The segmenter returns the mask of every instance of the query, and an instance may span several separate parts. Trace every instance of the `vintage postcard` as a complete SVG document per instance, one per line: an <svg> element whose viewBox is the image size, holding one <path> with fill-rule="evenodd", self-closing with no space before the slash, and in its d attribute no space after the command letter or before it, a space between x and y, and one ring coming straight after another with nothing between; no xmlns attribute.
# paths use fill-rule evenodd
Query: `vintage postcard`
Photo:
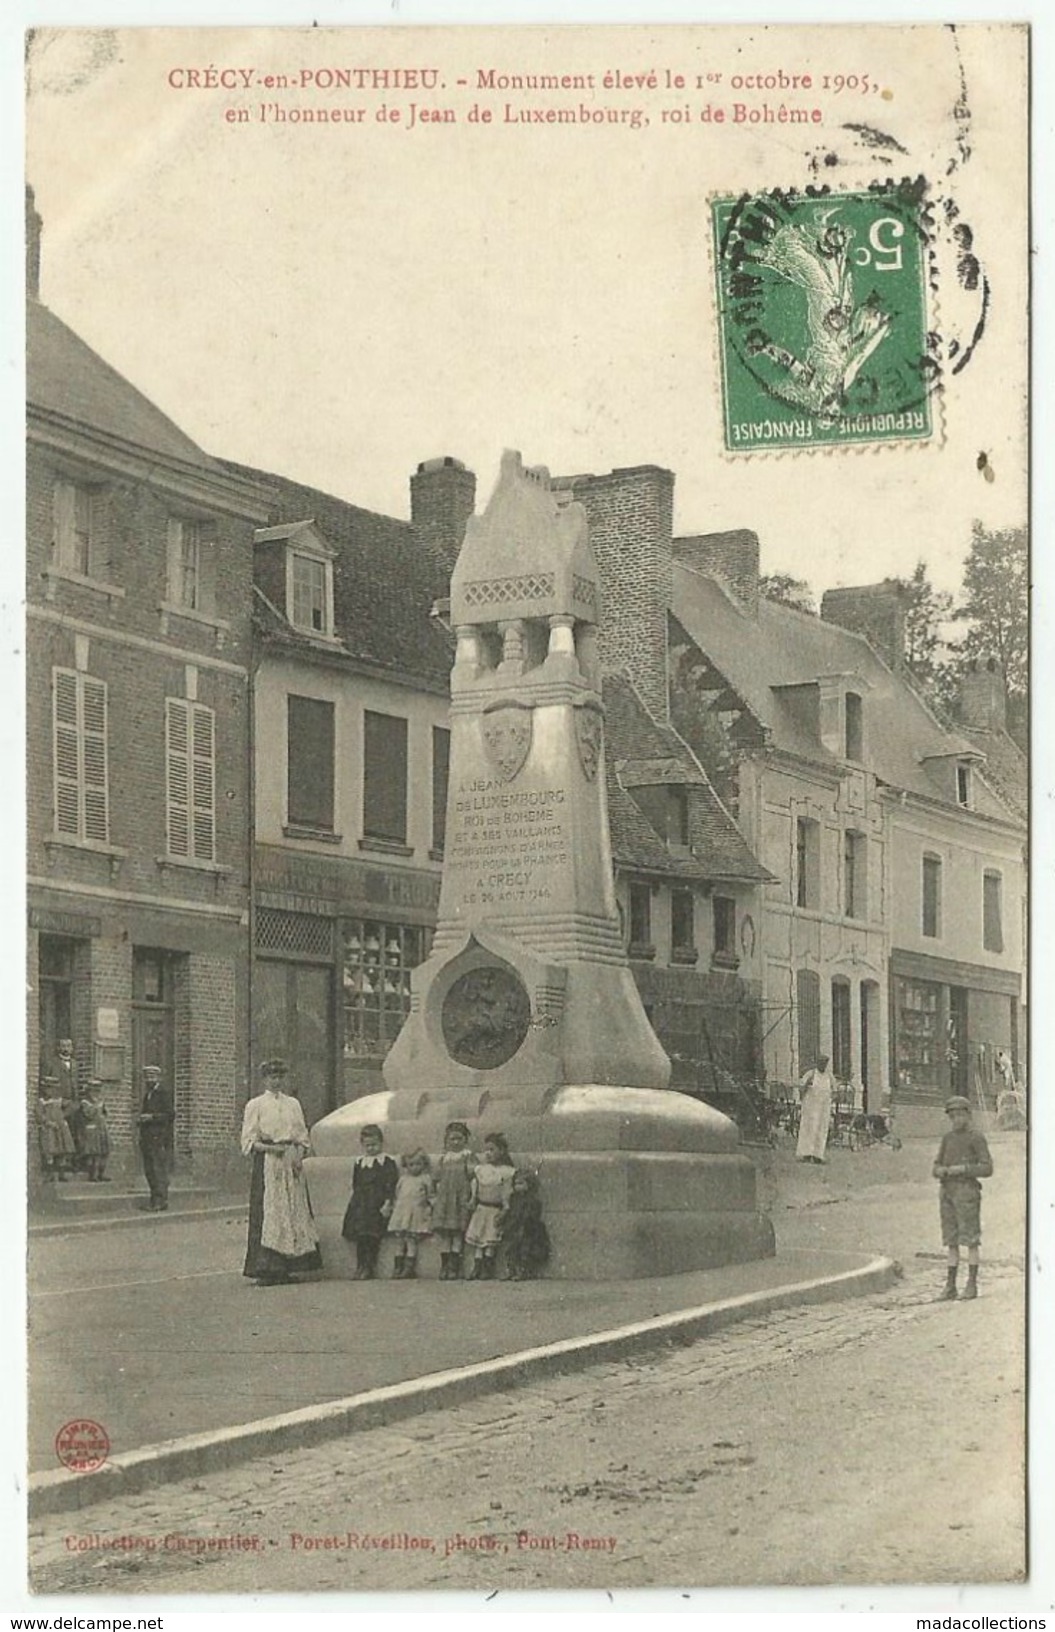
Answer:
<svg viewBox="0 0 1055 1632"><path fill-rule="evenodd" d="M684 1590L712 1605L894 1605L937 1617L952 1588L987 1589L994 1614L1029 1608L1026 1347L1029 1070L1029 28L1023 24L34 28L26 38L28 1570L33 1595L201 1608L215 1596L396 1593Z"/></svg>

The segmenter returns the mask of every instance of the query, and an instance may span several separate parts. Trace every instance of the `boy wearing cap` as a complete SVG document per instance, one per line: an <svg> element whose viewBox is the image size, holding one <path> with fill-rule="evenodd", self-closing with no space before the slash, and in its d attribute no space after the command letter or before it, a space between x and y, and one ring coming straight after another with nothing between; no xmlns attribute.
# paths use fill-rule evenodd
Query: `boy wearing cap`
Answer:
<svg viewBox="0 0 1055 1632"><path fill-rule="evenodd" d="M940 1300L957 1300L957 1278L961 1245L968 1248L968 1280L962 1296L967 1299L976 1299L979 1260L981 1180L993 1174L993 1163L986 1139L972 1124L969 1100L956 1094L947 1100L945 1107L951 1126L942 1139L933 1169L933 1176L940 1181L940 1213L943 1242L948 1252L947 1279Z"/></svg>

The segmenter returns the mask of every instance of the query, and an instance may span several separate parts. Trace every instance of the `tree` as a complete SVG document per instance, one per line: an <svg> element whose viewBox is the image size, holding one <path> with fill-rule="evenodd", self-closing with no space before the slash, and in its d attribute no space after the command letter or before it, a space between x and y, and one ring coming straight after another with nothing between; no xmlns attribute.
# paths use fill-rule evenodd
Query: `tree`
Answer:
<svg viewBox="0 0 1055 1632"><path fill-rule="evenodd" d="M963 599L953 616L970 624L967 634L956 650L964 659L996 657L1002 668L1012 713L1022 714L1028 692L1028 535L1025 527L989 531L976 521L963 579Z"/></svg>
<svg viewBox="0 0 1055 1632"><path fill-rule="evenodd" d="M759 575L759 594L766 599L812 615L816 615L816 607L812 591L808 583L785 573Z"/></svg>
<svg viewBox="0 0 1055 1632"><path fill-rule="evenodd" d="M672 651L670 683L671 718L676 730L688 742L718 795L735 815L738 803L738 766L740 756L721 714L712 708L713 695L701 684L698 671L698 654L690 647Z"/></svg>
<svg viewBox="0 0 1055 1632"><path fill-rule="evenodd" d="M919 687L936 702L941 702L946 691L944 670L947 666L943 656L948 647L940 627L952 617L953 597L948 592L935 590L929 579L926 565L922 559L917 562L911 578L894 580L901 590L904 613L904 649L906 666Z"/></svg>

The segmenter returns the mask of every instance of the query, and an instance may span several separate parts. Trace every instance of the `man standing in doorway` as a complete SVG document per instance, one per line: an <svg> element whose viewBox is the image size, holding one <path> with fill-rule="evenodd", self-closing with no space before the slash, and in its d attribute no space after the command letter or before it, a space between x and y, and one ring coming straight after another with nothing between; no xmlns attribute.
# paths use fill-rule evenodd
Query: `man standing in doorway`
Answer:
<svg viewBox="0 0 1055 1632"><path fill-rule="evenodd" d="M168 1209L168 1195L173 1153L174 1104L171 1090L163 1084L161 1067L149 1064L143 1069L144 1089L141 1110L138 1117L139 1138L144 1170L150 1193L148 1210L161 1212Z"/></svg>

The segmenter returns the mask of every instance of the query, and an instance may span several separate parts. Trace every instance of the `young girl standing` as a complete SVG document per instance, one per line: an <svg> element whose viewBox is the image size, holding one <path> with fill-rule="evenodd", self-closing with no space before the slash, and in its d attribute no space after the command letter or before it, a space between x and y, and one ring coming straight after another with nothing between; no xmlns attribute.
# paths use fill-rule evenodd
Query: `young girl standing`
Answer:
<svg viewBox="0 0 1055 1632"><path fill-rule="evenodd" d="M444 1137L444 1149L440 1158L432 1216L432 1228L441 1241L441 1281L460 1279L464 1238L472 1207L472 1178L475 1160L470 1148L470 1137L467 1125L459 1120L447 1124Z"/></svg>
<svg viewBox="0 0 1055 1632"><path fill-rule="evenodd" d="M513 1178L510 1202L501 1222L501 1236L505 1248L506 1278L510 1280L536 1279L550 1258L550 1239L543 1219L538 1175L530 1168L517 1168Z"/></svg>
<svg viewBox="0 0 1055 1632"><path fill-rule="evenodd" d="M351 1196L343 1219L342 1234L346 1240L355 1240L357 1252L357 1266L354 1279L374 1279L380 1247L392 1209L399 1173L395 1161L383 1152L383 1135L380 1126L368 1123L360 1131L361 1156L353 1164Z"/></svg>
<svg viewBox="0 0 1055 1632"><path fill-rule="evenodd" d="M110 1150L107 1109L102 1094L102 1082L93 1078L87 1084L79 1106L82 1128L82 1151L85 1158L87 1175L90 1182L109 1182L106 1178L105 1169Z"/></svg>
<svg viewBox="0 0 1055 1632"><path fill-rule="evenodd" d="M501 1239L501 1222L511 1198L514 1167L505 1136L499 1133L487 1135L484 1141L482 1161L474 1169L472 1189L472 1213L465 1235L465 1242L474 1248L475 1259L471 1280L494 1280L497 1250Z"/></svg>
<svg viewBox="0 0 1055 1632"><path fill-rule="evenodd" d="M431 1233L432 1225L433 1184L429 1158L424 1150L418 1149L403 1157L387 1232L396 1238L397 1248L392 1279L417 1279L417 1256L420 1242Z"/></svg>

